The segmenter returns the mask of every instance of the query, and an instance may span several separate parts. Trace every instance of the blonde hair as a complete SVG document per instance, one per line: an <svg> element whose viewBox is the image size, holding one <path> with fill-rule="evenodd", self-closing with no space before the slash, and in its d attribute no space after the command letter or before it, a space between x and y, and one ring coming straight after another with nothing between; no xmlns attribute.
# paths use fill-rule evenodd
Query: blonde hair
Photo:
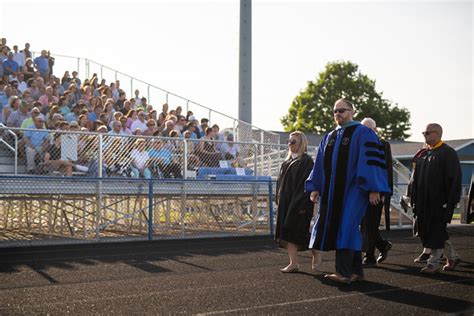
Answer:
<svg viewBox="0 0 474 316"><path fill-rule="evenodd" d="M299 145L297 153L296 153L298 157L300 157L305 153L307 152L308 141L304 133L299 131L295 131L290 134L289 137L295 136L299 141L300 144ZM290 149L288 149L288 154L286 160L290 159L292 157L292 153Z"/></svg>

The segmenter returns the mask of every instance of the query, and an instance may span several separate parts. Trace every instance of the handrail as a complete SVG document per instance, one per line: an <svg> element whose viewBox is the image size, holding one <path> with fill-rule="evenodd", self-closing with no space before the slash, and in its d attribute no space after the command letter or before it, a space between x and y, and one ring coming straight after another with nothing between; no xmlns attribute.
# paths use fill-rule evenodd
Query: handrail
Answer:
<svg viewBox="0 0 474 316"><path fill-rule="evenodd" d="M141 83L148 86L148 100L150 100L149 91L150 87L160 91L166 94L166 100L168 103L168 96L172 96L186 101L187 106L190 103L199 107L205 110L209 111L209 114L214 113L234 121L234 127L236 122L245 126L251 127L253 129L267 133L279 139L279 134L274 132L268 131L253 125L224 113L210 108L206 106L163 88L154 85L137 78L90 59L86 58L72 56L59 54L52 54L51 57L62 57L66 58L77 59L78 63L78 71L79 69L80 60L84 60L86 69L86 77L89 77L89 68L90 62L98 66L102 69L106 69L115 73L115 78L119 74L123 76L127 77L131 79L131 97L133 94L133 81ZM31 52L35 55L39 52Z"/></svg>
<svg viewBox="0 0 474 316"><path fill-rule="evenodd" d="M15 177L17 175L18 165L18 135L9 129L5 129L5 131L14 137L15 141L15 147L13 147L9 144L2 138L0 140L7 148L14 152L15 163L14 166L14 173ZM0 122L0 127L5 128L7 128L8 127L1 123Z"/></svg>
<svg viewBox="0 0 474 316"><path fill-rule="evenodd" d="M179 138L162 136L133 135L112 135L107 133L103 133L92 131L72 131L68 130L64 131L60 130L52 130L44 128L39 130L50 133L68 134L87 135L94 135L98 137L101 135L111 136L121 138L138 138L153 139L174 140L178 140L183 141L183 138ZM234 144L242 145L275 146L282 146L281 144L271 143L263 143L254 141L250 142L240 141L233 141ZM38 129L32 128L18 128L8 127L0 123L0 130L15 131L22 131L38 132ZM229 141L224 140L220 140L206 139L205 142L216 143L228 143ZM204 140L202 139L188 139L185 141L195 141L199 142Z"/></svg>

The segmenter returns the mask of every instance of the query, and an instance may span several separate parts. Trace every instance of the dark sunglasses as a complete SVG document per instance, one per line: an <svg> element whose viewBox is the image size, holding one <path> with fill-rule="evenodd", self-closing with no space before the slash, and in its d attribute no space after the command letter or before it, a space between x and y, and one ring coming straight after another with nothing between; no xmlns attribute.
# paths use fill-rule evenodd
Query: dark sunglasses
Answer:
<svg viewBox="0 0 474 316"><path fill-rule="evenodd" d="M295 140L289 140L287 141L288 145L293 145L297 144L297 141Z"/></svg>
<svg viewBox="0 0 474 316"><path fill-rule="evenodd" d="M437 131L426 131L422 132L423 135L426 136L436 132Z"/></svg>
<svg viewBox="0 0 474 316"><path fill-rule="evenodd" d="M333 112L334 114L338 113L342 113L341 114L347 111L351 111L351 109L343 108L339 108L341 109L334 109Z"/></svg>

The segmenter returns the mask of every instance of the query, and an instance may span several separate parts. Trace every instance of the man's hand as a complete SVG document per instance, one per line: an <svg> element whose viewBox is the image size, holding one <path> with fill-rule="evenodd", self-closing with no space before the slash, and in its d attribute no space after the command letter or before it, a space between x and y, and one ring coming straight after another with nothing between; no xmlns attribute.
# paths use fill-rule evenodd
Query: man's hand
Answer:
<svg viewBox="0 0 474 316"><path fill-rule="evenodd" d="M310 194L310 199L313 203L317 203L316 202L319 196L319 191L312 191Z"/></svg>
<svg viewBox="0 0 474 316"><path fill-rule="evenodd" d="M370 204L375 205L376 205L381 202L380 192L370 192L369 195L369 200Z"/></svg>

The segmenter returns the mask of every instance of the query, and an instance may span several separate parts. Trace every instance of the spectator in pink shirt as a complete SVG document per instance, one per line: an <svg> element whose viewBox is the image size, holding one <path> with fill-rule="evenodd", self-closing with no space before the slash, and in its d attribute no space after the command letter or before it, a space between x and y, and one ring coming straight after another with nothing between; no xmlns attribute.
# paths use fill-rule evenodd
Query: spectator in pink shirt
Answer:
<svg viewBox="0 0 474 316"><path fill-rule="evenodd" d="M59 101L58 97L54 96L53 94L53 90L51 86L47 86L45 90L45 94L43 95L39 98L39 102L41 102L43 106L44 107L48 107L50 103L58 103Z"/></svg>

